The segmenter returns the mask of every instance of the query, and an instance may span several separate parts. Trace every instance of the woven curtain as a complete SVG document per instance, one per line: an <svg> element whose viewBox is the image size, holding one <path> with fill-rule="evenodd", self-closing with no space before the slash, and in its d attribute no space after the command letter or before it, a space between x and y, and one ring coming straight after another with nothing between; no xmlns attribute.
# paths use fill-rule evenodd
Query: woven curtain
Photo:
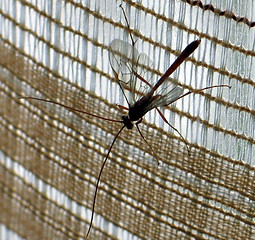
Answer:
<svg viewBox="0 0 255 240"><path fill-rule="evenodd" d="M211 89L191 94L168 106L159 108L168 122L179 131L183 137L165 123L157 111L153 110L146 114L140 126L141 131L148 144L144 141L135 127L131 130L124 129L114 144L102 174L96 201L94 220L88 239L153 239L255 239L255 110L255 5L253 0L207 0L200 1L178 0L150 1L112 0L0 0L0 230L0 239L85 239L91 217L96 183L100 169L112 142L122 124L108 121L70 110L55 104L28 99L20 99L20 97L35 97L58 102L67 106L107 118L119 120L127 112L116 104L128 106L115 78L109 62L109 45L115 38L131 43L130 33L135 40L135 48L148 56L153 64L145 67L156 82L188 44L197 39L201 39L201 43L195 51L163 84L163 89L175 82L187 92L215 85L224 84L232 86ZM120 7L121 2L126 15L128 24Z"/></svg>

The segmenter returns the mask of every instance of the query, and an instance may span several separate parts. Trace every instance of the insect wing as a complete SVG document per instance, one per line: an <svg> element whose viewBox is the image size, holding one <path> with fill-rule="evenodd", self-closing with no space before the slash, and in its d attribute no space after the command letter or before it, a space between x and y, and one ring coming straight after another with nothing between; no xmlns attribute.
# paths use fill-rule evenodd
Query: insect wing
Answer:
<svg viewBox="0 0 255 240"><path fill-rule="evenodd" d="M139 54L135 47L128 43L118 39L114 39L111 43L109 47L109 56L110 64L114 72L115 77L123 92L127 98L129 104L133 104L135 102L144 95L151 90L153 83L151 82L153 78L151 77L153 76L151 72L146 69L148 68L152 68L153 63L146 54Z"/></svg>
<svg viewBox="0 0 255 240"><path fill-rule="evenodd" d="M174 84L169 84L168 80L167 82L166 82L160 86L160 88L156 91L155 92L153 96L154 100L145 108L146 113L147 112L154 108L164 106L166 106L172 103L177 99L183 94L184 90L183 88Z"/></svg>
<svg viewBox="0 0 255 240"><path fill-rule="evenodd" d="M183 88L172 83L173 84L169 84L169 81L165 82L155 93L156 98L153 102L154 107L165 106L166 106L172 103L183 94L184 90Z"/></svg>

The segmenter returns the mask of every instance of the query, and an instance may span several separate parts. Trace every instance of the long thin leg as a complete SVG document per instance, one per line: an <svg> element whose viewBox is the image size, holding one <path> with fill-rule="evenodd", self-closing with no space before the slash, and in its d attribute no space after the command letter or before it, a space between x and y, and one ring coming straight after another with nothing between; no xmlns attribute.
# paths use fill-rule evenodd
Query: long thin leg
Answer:
<svg viewBox="0 0 255 240"><path fill-rule="evenodd" d="M187 141L178 130L179 129L177 129L170 124L165 117L161 111L157 108L156 109L158 113L159 113L161 117L164 121L166 123L173 129L178 133L183 140L187 148L188 152L189 156L190 154L190 148L188 144L187 145Z"/></svg>
<svg viewBox="0 0 255 240"><path fill-rule="evenodd" d="M85 237L86 240L88 236L92 227L93 220L94 216L95 206L97 194L100 180L104 167L107 161L112 148L116 140L122 131L125 127L125 125L124 124L120 130L119 130L112 143L109 149L105 159L101 167L97 180L96 187L94 195L92 210L92 214L89 227L87 233Z"/></svg>
<svg viewBox="0 0 255 240"><path fill-rule="evenodd" d="M153 87L150 83L137 73L135 71L134 74L137 78L138 76L138 80L139 79L146 84L152 89Z"/></svg>
<svg viewBox="0 0 255 240"><path fill-rule="evenodd" d="M126 107L118 104L116 105L121 109L128 111L130 109Z"/></svg>
<svg viewBox="0 0 255 240"><path fill-rule="evenodd" d="M160 164L158 159L157 156L157 155L151 146L145 138L142 133L139 127L138 128L138 124L142 122L142 119L140 119L137 123L136 121L136 126L140 135L144 141L149 147L151 151L152 151L155 158L159 166L159 164Z"/></svg>
<svg viewBox="0 0 255 240"><path fill-rule="evenodd" d="M120 80L118 76L118 75L117 71L116 73L113 67L111 66L113 70L115 78L116 78L117 82L120 87L123 94L129 107L130 107L130 105L129 101L121 84L120 85ZM119 6L121 9L123 13L128 29L130 30L130 26L125 12L123 6L122 8L122 4L119 5ZM132 42L133 50L133 54L132 54L134 57L134 50L135 42L132 35L130 31L128 31L129 34ZM134 62L132 59L132 65L130 70L133 72L134 67L133 66ZM111 64L111 61L110 62Z"/></svg>
<svg viewBox="0 0 255 240"><path fill-rule="evenodd" d="M121 9L123 13L127 26L129 30L131 30L127 17L124 9L122 6L122 4L119 5L119 6ZM135 42L132 35L130 31L129 32L129 33L132 43L133 47L135 44Z"/></svg>
<svg viewBox="0 0 255 240"><path fill-rule="evenodd" d="M216 86L212 86L206 87L201 89L191 90L188 92L173 100L173 101L168 103L167 105L169 105L178 100L188 95L193 93L197 93L202 91L214 88L223 87L227 87L231 89L231 86L227 85L214 85Z"/></svg>
<svg viewBox="0 0 255 240"><path fill-rule="evenodd" d="M214 85L216 86L211 86L200 89L194 90L192 90L182 95L176 99L169 103L167 104L169 105L178 100L190 94L195 93L196 93L209 89L221 87L226 87L231 88L231 86L227 85ZM189 156L190 154L190 148L187 143L186 139L184 139L184 138L178 130L169 123L160 110L156 107L156 109L160 115L163 120L172 128L179 134L184 141L184 142L186 145L188 152Z"/></svg>

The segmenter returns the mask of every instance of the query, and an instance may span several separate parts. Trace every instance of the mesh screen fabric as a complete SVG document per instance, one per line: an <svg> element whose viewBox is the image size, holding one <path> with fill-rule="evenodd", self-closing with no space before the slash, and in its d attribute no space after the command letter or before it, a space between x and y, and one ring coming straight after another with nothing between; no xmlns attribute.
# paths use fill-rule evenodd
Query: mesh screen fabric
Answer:
<svg viewBox="0 0 255 240"><path fill-rule="evenodd" d="M180 79L180 84L187 89L202 87L205 83L182 81L182 70L195 79L200 73L207 85L215 84L215 77L233 86L231 92L225 91L212 94L208 92L190 97L175 106L164 109L166 116L174 113L173 123L191 142L192 149L189 157L182 140L167 129L150 114L141 128L147 140L157 151L161 165L156 167L150 151L136 131L125 131L118 139L103 174L100 190L97 200L95 222L89 239L128 239L132 234L139 239L252 239L254 235L254 194L255 172L252 155L254 148L254 133L252 129L254 105L247 100L253 96L254 62L254 41L250 40L255 31L244 23L238 23L232 18L227 18L201 7L191 6L190 1L173 1L166 3L168 7L167 18L160 14L163 4L159 6L135 4L127 0L125 7L132 27L140 29L133 34L146 43L137 42L138 48L146 50L149 56L153 55L153 47L146 48L146 44L161 49L156 57L165 57L166 61L156 61L156 69L164 69L154 74L162 73L185 45L181 39L202 37L209 46L217 45L216 54L212 58L221 57L217 60L208 58L206 44L172 77ZM107 124L102 120L71 112L57 106L36 102L20 100L18 96L35 96L54 100L102 116L119 119L122 114L114 103L123 101L116 89L108 62L100 61L100 54L107 57L107 47L112 37L110 33L111 26L115 27L114 36L119 39L127 27L125 22L120 23L121 12L116 1L111 2L113 10L106 3L94 2L90 6L74 1L56 1L44 6L41 1L3 1L0 10L1 21L0 57L1 111L1 166L0 179L1 187L1 223L25 239L81 239L85 236L89 220L96 179L106 152L120 126L115 124ZM146 35L148 31L143 29L143 16L148 16L148 22L167 22L167 30L171 29L171 41L160 35ZM212 2L215 8L231 10L241 16L250 14L248 10L243 14L230 3ZM225 32L209 28L211 17L221 28L232 29ZM228 36L239 31L242 33L241 37L234 40ZM200 110L195 107L200 102L205 105ZM230 58L238 59L238 65L234 65ZM203 21L194 20L197 16L204 17ZM195 65L195 71L191 71L189 65ZM114 11L119 14L114 19ZM244 57L247 62L241 63ZM160 28L154 31L162 32Z"/></svg>

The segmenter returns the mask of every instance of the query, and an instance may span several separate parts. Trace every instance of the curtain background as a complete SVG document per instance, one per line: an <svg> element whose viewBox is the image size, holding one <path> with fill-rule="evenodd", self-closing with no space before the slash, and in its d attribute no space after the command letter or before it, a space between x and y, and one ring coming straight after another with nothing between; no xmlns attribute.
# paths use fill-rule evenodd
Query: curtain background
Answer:
<svg viewBox="0 0 255 240"><path fill-rule="evenodd" d="M137 50L147 54L154 63L152 70L156 81L186 46L193 40L201 38L201 44L191 57L171 76L171 80L177 81L186 91L219 84L229 84L232 88L220 88L190 95L161 110L169 122L181 132L191 149L190 156L181 137L168 127L154 110L147 114L140 127L146 139L155 150L161 163L158 167L150 150L134 127L132 131L124 130L115 143L103 173L96 204L94 222L89 239L255 239L255 167L254 146L255 66L254 1L229 0L207 1L171 0L161 1L124 1L106 0L102 1L54 0L1 0L0 5L0 116L0 239L84 239L90 219L96 180L104 158L121 124L108 122L82 114L71 112L57 105L18 98L24 95L48 99L107 118L120 119L124 112L115 104L127 105L115 80L109 63L108 48L111 41L117 38L130 42L129 31L135 36ZM125 11L132 30L129 30L119 6L121 2Z"/></svg>

